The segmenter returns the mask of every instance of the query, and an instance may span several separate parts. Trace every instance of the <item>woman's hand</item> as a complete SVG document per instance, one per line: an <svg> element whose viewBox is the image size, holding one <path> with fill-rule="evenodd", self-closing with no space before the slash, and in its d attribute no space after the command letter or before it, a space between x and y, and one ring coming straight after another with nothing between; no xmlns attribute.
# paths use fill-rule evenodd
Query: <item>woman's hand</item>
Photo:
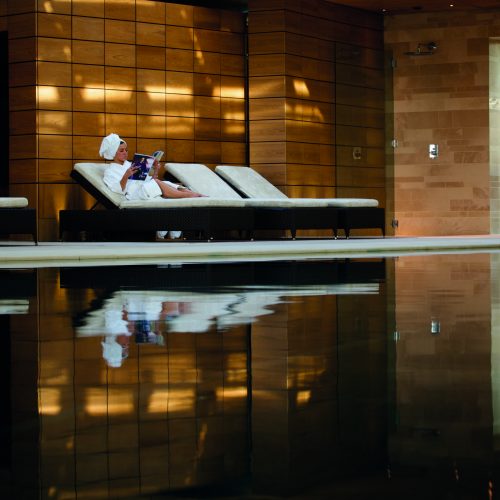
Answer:
<svg viewBox="0 0 500 500"><path fill-rule="evenodd" d="M140 168L137 166L133 166L132 165L125 171L122 181L125 181L129 179L131 175L132 175Z"/></svg>
<svg viewBox="0 0 500 500"><path fill-rule="evenodd" d="M152 171L152 176L155 180L156 179L158 178L158 174L161 166L159 162L156 159L153 164Z"/></svg>

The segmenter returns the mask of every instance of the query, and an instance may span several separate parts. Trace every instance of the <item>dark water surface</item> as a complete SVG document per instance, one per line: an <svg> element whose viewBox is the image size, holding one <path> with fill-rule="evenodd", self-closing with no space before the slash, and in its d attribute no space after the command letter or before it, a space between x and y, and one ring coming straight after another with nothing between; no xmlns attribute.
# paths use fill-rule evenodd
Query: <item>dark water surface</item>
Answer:
<svg viewBox="0 0 500 500"><path fill-rule="evenodd" d="M498 254L410 256L400 258L164 266L0 270L1 392L0 498L98 499L103 498L294 498L495 499L500 472L500 258Z"/></svg>

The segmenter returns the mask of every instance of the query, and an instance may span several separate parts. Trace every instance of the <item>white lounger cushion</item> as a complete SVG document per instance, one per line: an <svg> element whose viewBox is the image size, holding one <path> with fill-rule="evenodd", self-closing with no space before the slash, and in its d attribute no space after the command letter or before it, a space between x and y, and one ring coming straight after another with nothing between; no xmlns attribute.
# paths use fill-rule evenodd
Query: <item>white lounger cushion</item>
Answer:
<svg viewBox="0 0 500 500"><path fill-rule="evenodd" d="M226 199L243 199L240 195L225 182L220 179L210 168L203 164L183 163L165 163L166 171L174 176L182 184L193 190L211 197Z"/></svg>
<svg viewBox="0 0 500 500"><path fill-rule="evenodd" d="M221 206L224 207L232 207L245 206L244 200L233 200L209 198L205 197L195 198L164 199L160 197L149 200L128 200L122 195L112 192L103 181L104 171L107 165L106 163L77 163L73 168L83 176L97 189L118 208L154 208L159 207L170 208L198 206L215 207Z"/></svg>
<svg viewBox="0 0 500 500"><path fill-rule="evenodd" d="M28 199L23 197L0 197L0 208L23 208L28 206Z"/></svg>
<svg viewBox="0 0 500 500"><path fill-rule="evenodd" d="M292 202L294 206L299 206L303 207L312 206L360 207L378 207L378 201L374 199L342 198L326 198L322 199L304 198L289 198L260 174L252 168L240 166L234 166L220 165L215 168L216 173L229 182L241 192L250 198L273 198L286 199ZM313 203L320 203L323 205L316 205Z"/></svg>
<svg viewBox="0 0 500 500"><path fill-rule="evenodd" d="M271 193L267 196L260 196L257 198L243 198L227 183L223 180L214 172L204 164L174 163L165 163L166 170L184 185L196 191L207 195L213 197L237 200L242 200L246 206L254 207L281 208L288 208L294 206L318 207L327 206L326 200L304 199L290 199L285 196L277 197Z"/></svg>

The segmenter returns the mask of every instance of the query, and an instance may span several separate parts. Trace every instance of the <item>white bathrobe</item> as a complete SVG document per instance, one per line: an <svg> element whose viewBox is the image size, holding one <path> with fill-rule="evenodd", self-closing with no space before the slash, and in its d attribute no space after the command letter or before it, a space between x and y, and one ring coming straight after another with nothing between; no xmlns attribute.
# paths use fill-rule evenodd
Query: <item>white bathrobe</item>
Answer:
<svg viewBox="0 0 500 500"><path fill-rule="evenodd" d="M106 167L103 180L104 182L110 190L116 193L125 195L128 200L146 200L157 197L161 197L162 193L160 187L152 179L140 180L128 179L124 190L123 191L120 183L126 171L131 165L130 161L125 161L123 165L116 163L111 163ZM178 188L177 184L167 181L161 181L174 188Z"/></svg>
<svg viewBox="0 0 500 500"><path fill-rule="evenodd" d="M103 179L104 182L110 190L116 193L124 195L129 200L146 200L162 196L162 192L158 184L151 179L141 180L128 179L124 190L122 190L121 181L125 172L130 166L132 162L125 161L123 165L116 163L111 163L106 167ZM159 238L164 238L169 232L172 238L178 238L182 235L182 231L171 231L165 230L156 232ZM180 185L167 181L161 181L176 189Z"/></svg>

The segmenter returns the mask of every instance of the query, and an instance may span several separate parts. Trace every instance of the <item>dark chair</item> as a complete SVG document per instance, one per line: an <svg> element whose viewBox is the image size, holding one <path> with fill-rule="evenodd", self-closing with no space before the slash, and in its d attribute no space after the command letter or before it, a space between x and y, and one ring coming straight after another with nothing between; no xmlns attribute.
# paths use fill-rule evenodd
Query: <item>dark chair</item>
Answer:
<svg viewBox="0 0 500 500"><path fill-rule="evenodd" d="M37 231L36 210L32 208L28 208L28 200L23 197L0 197L0 234L10 235L13 234L31 234L36 245L38 244L37 235Z"/></svg>

